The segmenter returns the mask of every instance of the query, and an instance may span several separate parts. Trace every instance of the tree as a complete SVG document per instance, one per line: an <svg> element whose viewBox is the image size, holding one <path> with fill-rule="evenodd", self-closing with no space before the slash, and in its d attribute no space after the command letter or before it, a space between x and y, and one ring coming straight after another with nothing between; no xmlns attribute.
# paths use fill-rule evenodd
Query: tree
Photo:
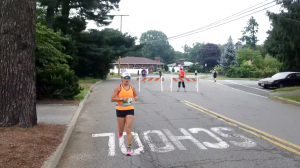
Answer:
<svg viewBox="0 0 300 168"><path fill-rule="evenodd" d="M80 88L78 83L78 79L75 75L74 71L70 70L67 60L73 59L72 57L63 53L64 47L61 42L68 41L70 39L62 37L60 33L56 33L51 29L38 23L36 29L36 73L37 99L65 99L63 100L73 99L76 95L80 93Z"/></svg>
<svg viewBox="0 0 300 168"><path fill-rule="evenodd" d="M203 66L204 68L205 64L207 64L207 68L211 69L212 68L217 65L219 60L220 60L221 54L221 52L218 46L218 45L210 43L206 43L208 44L203 45L200 50L199 53L199 61Z"/></svg>
<svg viewBox="0 0 300 168"><path fill-rule="evenodd" d="M184 52L184 53L186 60L187 60L194 63L198 62L198 55L201 48L204 44L202 43L197 43L199 42L195 43L191 46L193 47L187 46L189 45L185 45L183 46Z"/></svg>
<svg viewBox="0 0 300 168"><path fill-rule="evenodd" d="M118 4L119 4L120 0L100 0L102 1L96 0L38 0L42 6L47 6L47 12L46 19L48 27L62 30L63 34L69 34L77 29L83 31L85 28L86 24L86 20L91 20L95 21L97 25L102 26L106 26L110 24L110 20L114 17L107 14L111 11L119 8ZM72 17L70 17L70 12L72 9ZM83 29L82 25L84 25L84 29Z"/></svg>
<svg viewBox="0 0 300 168"><path fill-rule="evenodd" d="M242 44L239 40L235 45L235 50L240 50L238 49L242 48L243 45Z"/></svg>
<svg viewBox="0 0 300 168"><path fill-rule="evenodd" d="M257 37L254 35L258 33L258 26L259 26L257 22L256 21L252 15L251 17L247 23L248 24L246 28L245 26L243 32L242 30L243 35L239 40L243 41L241 42L246 42L246 45L254 49L256 49L256 45L258 41Z"/></svg>
<svg viewBox="0 0 300 168"><path fill-rule="evenodd" d="M250 60L253 62L251 63L255 65L259 68L264 68L263 58L262 57L259 51L251 49L252 48L241 48L241 49L237 51L237 56L238 54L237 61L239 65L242 65L244 61L248 61Z"/></svg>
<svg viewBox="0 0 300 168"><path fill-rule="evenodd" d="M75 70L77 75L80 77L85 77L89 76L96 77L104 79L106 78L110 68L112 68L111 63L115 62L120 56L124 56L130 51L134 50L136 38L131 36L124 32L124 34L117 30L107 28L101 31L95 30L92 29L86 32L81 33L77 41L78 55L79 59L78 61L80 66L77 66Z"/></svg>
<svg viewBox="0 0 300 168"><path fill-rule="evenodd" d="M225 71L226 72L230 67L231 66L232 66L237 64L237 56L233 42L231 36L230 36L228 40L227 45L224 50L224 52L221 57L221 65Z"/></svg>
<svg viewBox="0 0 300 168"><path fill-rule="evenodd" d="M36 1L34 0L2 0L0 4L1 17L0 18L0 40L1 38L0 47L0 88L1 92L0 97L0 126L12 126L18 124L22 127L31 127L37 124L36 103L35 69L35 45Z"/></svg>
<svg viewBox="0 0 300 168"><path fill-rule="evenodd" d="M140 44L144 44L144 46L142 49L141 53L142 57L147 57L145 58L153 59L156 57L161 57L161 61L165 63L170 63L173 61L174 53L175 52L172 46L169 44L167 36L162 32L161 31L153 30L149 30L141 35L140 40Z"/></svg>
<svg viewBox="0 0 300 168"><path fill-rule="evenodd" d="M284 10L277 14L269 12L267 14L271 20L272 30L267 32L269 36L267 38L264 45L268 53L274 57L278 58L283 64L282 66L282 70L296 71L300 71L300 36L299 38L300 30L300 16L299 14L300 10L300 6L299 2L290 0L283 1L276 0L276 2L283 6Z"/></svg>

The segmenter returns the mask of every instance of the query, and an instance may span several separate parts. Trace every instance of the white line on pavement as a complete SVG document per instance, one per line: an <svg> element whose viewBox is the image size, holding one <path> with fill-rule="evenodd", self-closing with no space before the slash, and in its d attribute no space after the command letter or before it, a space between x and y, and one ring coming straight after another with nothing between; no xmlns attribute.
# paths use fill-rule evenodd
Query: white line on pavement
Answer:
<svg viewBox="0 0 300 168"><path fill-rule="evenodd" d="M243 91L232 87L230 87L226 85L216 82L216 84L222 85L226 87L228 87L232 89L237 90L241 92L242 92L256 96L268 99L268 97L263 96L255 94L248 92ZM208 81L213 83L215 82L212 81Z"/></svg>
<svg viewBox="0 0 300 168"><path fill-rule="evenodd" d="M239 85L247 87L254 89L260 90L261 91L268 92L269 94L270 91L265 90L253 87L241 84L234 82L226 80L225 81L227 82Z"/></svg>

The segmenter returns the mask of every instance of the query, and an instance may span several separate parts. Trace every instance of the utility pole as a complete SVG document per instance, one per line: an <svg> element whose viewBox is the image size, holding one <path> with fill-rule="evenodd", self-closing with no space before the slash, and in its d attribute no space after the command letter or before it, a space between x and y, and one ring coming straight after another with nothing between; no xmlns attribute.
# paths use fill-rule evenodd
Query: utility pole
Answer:
<svg viewBox="0 0 300 168"><path fill-rule="evenodd" d="M113 16L121 16L121 20L120 29L121 34L122 32L122 17L125 16L130 16L128 15L110 15ZM121 56L119 56L119 65L118 72L118 76L120 76L120 70L121 60Z"/></svg>

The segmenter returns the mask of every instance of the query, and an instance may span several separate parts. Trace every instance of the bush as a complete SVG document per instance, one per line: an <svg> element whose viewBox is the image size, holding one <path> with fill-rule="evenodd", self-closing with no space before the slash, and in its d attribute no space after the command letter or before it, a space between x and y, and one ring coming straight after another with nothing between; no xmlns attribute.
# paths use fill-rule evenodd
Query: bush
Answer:
<svg viewBox="0 0 300 168"><path fill-rule="evenodd" d="M113 76L114 74L114 72L110 72L110 75Z"/></svg>
<svg viewBox="0 0 300 168"><path fill-rule="evenodd" d="M226 76L234 78L262 78L269 77L277 73L278 73L278 69L274 68L267 67L263 69L259 69L254 65L248 66L250 65L245 64L245 61L241 67L232 66L227 72Z"/></svg>
<svg viewBox="0 0 300 168"><path fill-rule="evenodd" d="M188 72L193 73L195 72L196 69L198 73L202 72L202 70L203 70L201 66L193 64L193 65L189 67Z"/></svg>
<svg viewBox="0 0 300 168"><path fill-rule="evenodd" d="M50 68L48 68L44 70L37 70L37 82L37 99L61 99L68 100L73 99L76 95L80 93L81 89L79 86L78 81L78 77L76 77L74 71L71 71L67 65L63 66L61 66Z"/></svg>
<svg viewBox="0 0 300 168"><path fill-rule="evenodd" d="M169 66L168 68L167 64L164 65L164 70L167 71L169 70Z"/></svg>
<svg viewBox="0 0 300 168"><path fill-rule="evenodd" d="M175 68L173 66L172 71L173 72L175 72Z"/></svg>
<svg viewBox="0 0 300 168"><path fill-rule="evenodd" d="M80 88L78 83L78 79L75 75L74 71L71 71L67 63L67 59L73 59L70 56L63 53L64 48L62 44L63 41L68 41L69 39L62 37L60 33L55 33L52 29L48 29L47 27L42 25L38 23L36 27L36 73L37 95L37 99L73 99L76 95L80 93Z"/></svg>

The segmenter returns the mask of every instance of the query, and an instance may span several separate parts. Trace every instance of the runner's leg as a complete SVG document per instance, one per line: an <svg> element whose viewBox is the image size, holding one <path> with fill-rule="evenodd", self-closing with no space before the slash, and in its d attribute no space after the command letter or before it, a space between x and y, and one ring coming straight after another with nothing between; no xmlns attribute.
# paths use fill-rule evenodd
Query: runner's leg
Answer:
<svg viewBox="0 0 300 168"><path fill-rule="evenodd" d="M127 139L128 145L131 145L132 143L132 135L131 130L132 132L132 127L134 120L134 115L127 115L125 119L126 127Z"/></svg>
<svg viewBox="0 0 300 168"><path fill-rule="evenodd" d="M124 131L125 125L125 118L117 117L118 124L118 128L119 134L121 134L122 135Z"/></svg>

